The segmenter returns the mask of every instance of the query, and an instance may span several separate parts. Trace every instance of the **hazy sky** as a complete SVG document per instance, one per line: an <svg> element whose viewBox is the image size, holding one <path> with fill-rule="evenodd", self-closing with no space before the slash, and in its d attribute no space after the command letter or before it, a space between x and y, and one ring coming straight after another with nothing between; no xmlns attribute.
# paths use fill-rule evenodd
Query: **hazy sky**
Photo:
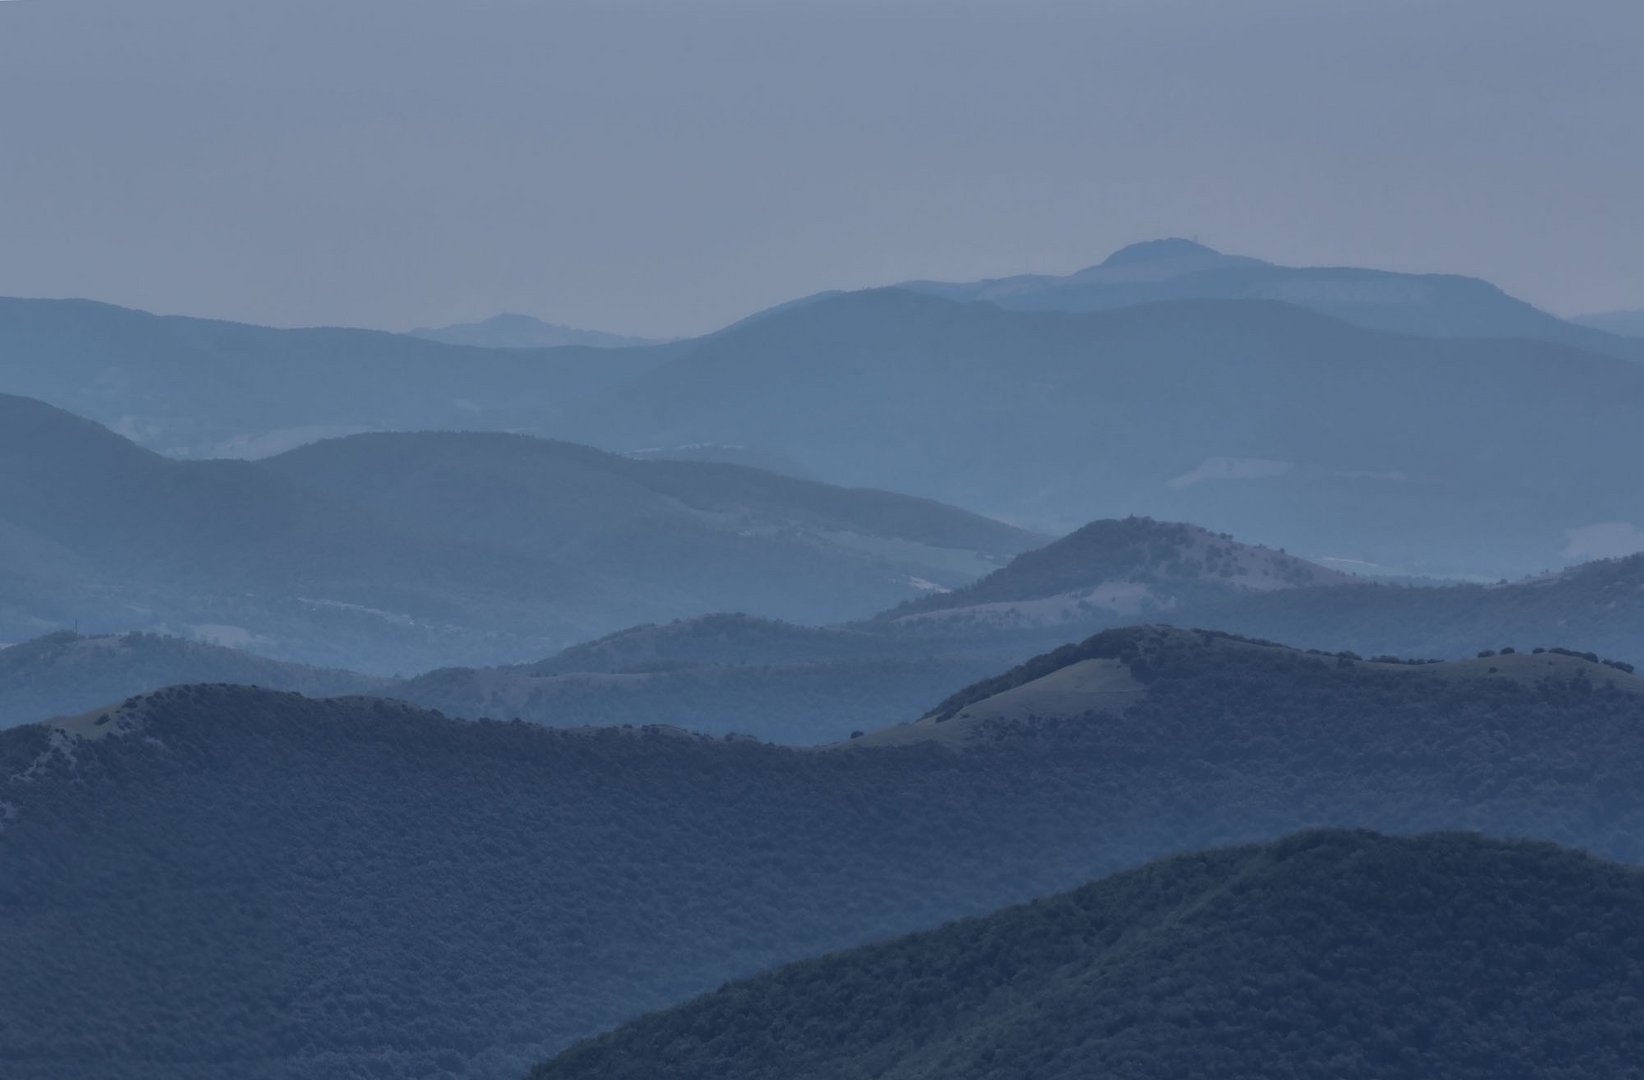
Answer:
<svg viewBox="0 0 1644 1080"><path fill-rule="evenodd" d="M919 277L963 278L1079 268L1136 239L1186 234L1223 249L1293 263L1345 263L1478 274L1559 313L1644 305L1644 3L1639 0L761 0L757 2L428 0L16 0L0 4L0 294L94 297L147 309L281 324L340 323L400 328L516 310L588 328L651 334L696 333L797 294Z"/></svg>

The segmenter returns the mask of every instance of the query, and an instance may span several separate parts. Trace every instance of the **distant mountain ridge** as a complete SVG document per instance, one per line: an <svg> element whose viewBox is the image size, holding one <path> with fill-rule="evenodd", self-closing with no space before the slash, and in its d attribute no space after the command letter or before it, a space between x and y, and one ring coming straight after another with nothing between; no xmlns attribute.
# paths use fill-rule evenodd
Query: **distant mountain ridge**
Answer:
<svg viewBox="0 0 1644 1080"><path fill-rule="evenodd" d="M1043 538L939 503L872 490L849 490L733 465L667 460L639 461L572 444L501 434L432 433L358 436L327 441L258 462L172 460L147 451L92 423L35 401L0 395L0 640L21 640L70 625L177 633L249 648L280 659L382 673L422 670L443 663L529 659L629 624L733 609L817 623L860 617L921 592L925 581L962 585Z"/></svg>
<svg viewBox="0 0 1644 1080"><path fill-rule="evenodd" d="M130 697L181 683L237 683L323 696L380 692L388 688L389 680L269 660L242 650L155 634L85 635L62 631L0 649L0 729L112 705Z"/></svg>
<svg viewBox="0 0 1644 1080"><path fill-rule="evenodd" d="M607 441L633 446L720 442L777 449L828 480L924 493L1054 532L1097 518L1139 513L1248 537L1283 537L1290 550L1413 568L1416 573L1517 576L1560 564L1575 532L1603 522L1644 528L1644 505L1629 497L1624 462L1644 452L1637 414L1644 406L1644 366L1531 339L1416 338L1361 329L1290 304L1257 300L1177 300L1096 312L1012 311L892 289L829 298L746 323L597 397L582 418ZM1543 438L1523 439L1525 416L1534 416Z"/></svg>
<svg viewBox="0 0 1644 1080"><path fill-rule="evenodd" d="M504 313L479 321L429 328L419 328L406 332L411 336L448 344L489 348L541 348L571 346L610 348L660 344L657 340L596 331L584 330L546 322L528 315Z"/></svg>
<svg viewBox="0 0 1644 1080"><path fill-rule="evenodd" d="M1548 845L1448 834L1401 838L1321 830L1262 845L1178 856L1055 897L885 943L792 965L619 1028L536 1069L532 1080L752 1080L756 1077L988 1080L1025 1074L1044 1080L1283 1076L1303 1080L1553 1075L1596 1080L1644 1075L1644 1033L1630 1009L1644 984L1644 882L1639 871Z"/></svg>
<svg viewBox="0 0 1644 1080"><path fill-rule="evenodd" d="M1288 267L1245 256L1227 255L1194 241L1172 238L1133 244L1113 253L1105 261L1066 276L1025 275L966 283L915 281L900 286L956 300L984 300L1015 310L1095 311L1167 300L1196 299L1270 300L1296 304L1370 329L1442 337L1532 337L1635 360L1644 360L1644 349L1589 320L1561 320L1511 296L1485 281L1457 275L1404 273L1347 267Z"/></svg>
<svg viewBox="0 0 1644 1080"><path fill-rule="evenodd" d="M1042 279L960 287L875 290L801 299L697 339L635 348L478 349L362 330L280 330L165 317L75 301L0 301L0 387L71 408L150 446L186 456L266 457L320 438L365 431L478 429L550 436L622 452L725 456L839 484L913 492L1052 533L1098 518L1140 514L1276 542L1313 556L1399 567L1414 576L1514 577L1644 542L1644 512L1622 463L1644 454L1636 418L1644 397L1644 373L1627 340L1559 321L1475 281L1359 271L1289 270L1173 242L1131 249L1070 279ZM1100 292L1099 303L1058 299L1063 288Z"/></svg>
<svg viewBox="0 0 1644 1080"><path fill-rule="evenodd" d="M515 1077L576 1039L777 964L1021 903L1166 854L1335 824L1402 831L1460 827L1547 838L1633 861L1644 857L1644 679L1579 657L1554 653L1417 665L1357 661L1193 631L1142 628L1110 632L971 690L951 719L889 745L872 733L829 750L799 750L649 727L556 731L525 724L461 721L370 697L325 700L233 687L179 687L66 721L0 731L0 1054L10 1080L48 1080L91 1073L114 1080L317 1079L384 1071L406 1079ZM1077 681L1093 669L1124 676L1140 688L1122 708Z"/></svg>
<svg viewBox="0 0 1644 1080"><path fill-rule="evenodd" d="M1644 338L1644 309L1613 311L1573 317L1570 321L1585 326L1613 334L1636 338Z"/></svg>
<svg viewBox="0 0 1644 1080"><path fill-rule="evenodd" d="M674 345L621 349L574 347L550 350L479 349L384 332L344 328L280 329L204 319L156 315L92 301L0 298L0 392L36 398L95 420L152 449L185 457L263 457L323 438L377 430L465 429L516 430L547 434L589 394L666 359Z"/></svg>

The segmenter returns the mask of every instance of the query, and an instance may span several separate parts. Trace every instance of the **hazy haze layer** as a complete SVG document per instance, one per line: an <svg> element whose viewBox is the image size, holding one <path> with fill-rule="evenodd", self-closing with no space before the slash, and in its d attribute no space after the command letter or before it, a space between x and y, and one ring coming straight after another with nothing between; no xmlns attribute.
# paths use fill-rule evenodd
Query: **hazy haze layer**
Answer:
<svg viewBox="0 0 1644 1080"><path fill-rule="evenodd" d="M149 309L286 325L431 326L512 311L623 334L674 335L705 331L757 308L816 290L922 278L961 280L1026 271L1069 272L1134 239L1179 234L1291 264L1347 264L1479 274L1557 313L1639 307L1644 289L1636 194L1644 185L1635 103L1644 98L1644 9L1630 0L1410 2L1022 2L526 3L510 0L243 4L69 0L0 4L0 171L0 295L85 296Z"/></svg>

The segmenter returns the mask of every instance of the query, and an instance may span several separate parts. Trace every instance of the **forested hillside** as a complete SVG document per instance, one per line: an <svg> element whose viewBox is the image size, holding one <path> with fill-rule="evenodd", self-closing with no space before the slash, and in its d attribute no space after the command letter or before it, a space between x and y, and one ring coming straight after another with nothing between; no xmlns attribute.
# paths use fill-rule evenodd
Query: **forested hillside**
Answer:
<svg viewBox="0 0 1644 1080"><path fill-rule="evenodd" d="M1538 1076L1607 1080L1644 1076L1644 1031L1636 1005L1644 989L1644 879L1638 871L1544 844L1497 842L1462 833L1394 839L1369 833L1320 831L1264 845L1175 857L1068 893L895 941L792 965L621 1028L534 1070L533 1080L998 1080L1033 1077L1042 1080L1283 1077L1298 1080L1483 1080Z"/></svg>
<svg viewBox="0 0 1644 1080"><path fill-rule="evenodd" d="M1544 837L1624 859L1644 858L1644 682L1617 668L1562 654L1517 654L1452 664L1373 663L1190 632L1141 629L1110 632L976 688L912 728L811 751L648 728L558 731L525 724L459 721L372 698L326 701L232 687L177 688L55 727L27 726L0 733L0 1059L19 1080L93 1073L116 1080L190 1080L221 1077L511 1077L577 1038L773 965L1025 901L1170 852L1334 824L1401 830L1461 828Z"/></svg>

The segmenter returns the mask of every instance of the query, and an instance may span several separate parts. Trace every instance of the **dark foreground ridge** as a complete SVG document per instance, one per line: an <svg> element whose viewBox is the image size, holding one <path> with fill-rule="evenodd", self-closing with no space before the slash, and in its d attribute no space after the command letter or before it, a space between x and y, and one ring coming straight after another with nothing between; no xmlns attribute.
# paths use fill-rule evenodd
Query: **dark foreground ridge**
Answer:
<svg viewBox="0 0 1644 1080"><path fill-rule="evenodd" d="M1636 1008L1644 987L1644 875L1546 844L1496 842L1461 833L1394 839L1369 833L1323 831L1262 845L1177 857L1055 897L891 942L793 965L622 1027L535 1070L533 1080L1001 1080L1005 1078L1151 1080L1161 1077L1419 1080L1557 1076L1569 1080L1607 1080L1644 1075L1644 1032Z"/></svg>
<svg viewBox="0 0 1644 1080"><path fill-rule="evenodd" d="M118 1080L515 1078L575 1040L773 966L1025 902L1167 854L1331 825L1405 831L1456 828L1545 838L1636 861L1644 852L1644 703L1636 676L1574 656L1529 654L1433 665L1371 663L1165 627L1110 632L973 691L950 719L850 741L839 748L807 751L657 728L551 730L523 723L461 721L380 698L327 699L225 686L177 687L69 721L0 731L0 1071L10 1080L90 1076Z"/></svg>

